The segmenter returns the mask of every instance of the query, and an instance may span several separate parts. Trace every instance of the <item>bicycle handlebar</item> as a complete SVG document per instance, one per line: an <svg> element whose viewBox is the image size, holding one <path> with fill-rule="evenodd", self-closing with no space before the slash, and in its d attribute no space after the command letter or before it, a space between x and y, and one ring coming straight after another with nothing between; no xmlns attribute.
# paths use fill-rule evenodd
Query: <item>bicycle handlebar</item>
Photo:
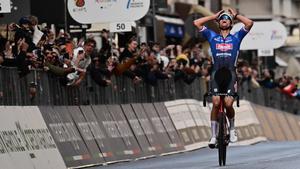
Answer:
<svg viewBox="0 0 300 169"><path fill-rule="evenodd" d="M203 106L206 107L206 98L210 96L214 96L213 95L213 94L209 93L205 93L203 96ZM232 95L235 99L236 97L237 102L236 100L237 106L237 107L241 106L239 104L239 96L236 92L234 95ZM228 93L217 93L215 94L214 95L217 96L232 96L227 94Z"/></svg>

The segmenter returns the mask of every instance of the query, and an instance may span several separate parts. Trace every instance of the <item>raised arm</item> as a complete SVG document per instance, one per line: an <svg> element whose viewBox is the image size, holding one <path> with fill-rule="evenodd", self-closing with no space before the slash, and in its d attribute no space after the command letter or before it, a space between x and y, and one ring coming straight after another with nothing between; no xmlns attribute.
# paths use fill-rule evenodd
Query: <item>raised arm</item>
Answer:
<svg viewBox="0 0 300 169"><path fill-rule="evenodd" d="M194 20L194 22L193 22L196 27L201 30L202 29L204 24L209 21L217 19L217 18L220 14L224 12L224 10L222 10L217 13L213 15L204 17Z"/></svg>
<svg viewBox="0 0 300 169"><path fill-rule="evenodd" d="M253 25L253 21L246 17L238 14L236 11L230 8L228 10L234 17L236 19L243 23L245 25L245 29L249 31L251 30L249 29L251 29Z"/></svg>

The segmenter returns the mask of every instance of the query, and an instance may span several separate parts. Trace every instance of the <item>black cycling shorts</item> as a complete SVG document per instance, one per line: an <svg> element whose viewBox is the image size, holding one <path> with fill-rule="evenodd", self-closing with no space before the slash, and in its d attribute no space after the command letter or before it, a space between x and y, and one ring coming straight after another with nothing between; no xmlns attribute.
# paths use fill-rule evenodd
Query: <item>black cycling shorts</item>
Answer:
<svg viewBox="0 0 300 169"><path fill-rule="evenodd" d="M210 88L210 93L211 91L212 95L216 95L218 93L227 93L227 94L232 96L237 92L235 87L237 80L236 72L228 69L224 67L223 68L216 70L218 71L213 71L211 75Z"/></svg>

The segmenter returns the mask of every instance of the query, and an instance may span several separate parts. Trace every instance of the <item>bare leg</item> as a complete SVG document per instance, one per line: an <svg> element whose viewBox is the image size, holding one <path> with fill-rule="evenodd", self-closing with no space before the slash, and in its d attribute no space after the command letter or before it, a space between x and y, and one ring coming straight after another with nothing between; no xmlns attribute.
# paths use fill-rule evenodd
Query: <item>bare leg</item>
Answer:
<svg viewBox="0 0 300 169"><path fill-rule="evenodd" d="M229 119L230 125L230 129L233 129L235 127L234 123L235 111L233 107L234 98L230 96L226 96L228 97L225 97L225 107L228 119Z"/></svg>
<svg viewBox="0 0 300 169"><path fill-rule="evenodd" d="M212 137L216 137L218 128L217 116L220 106L220 97L218 96L214 96L212 97L213 107L211 113L211 129Z"/></svg>

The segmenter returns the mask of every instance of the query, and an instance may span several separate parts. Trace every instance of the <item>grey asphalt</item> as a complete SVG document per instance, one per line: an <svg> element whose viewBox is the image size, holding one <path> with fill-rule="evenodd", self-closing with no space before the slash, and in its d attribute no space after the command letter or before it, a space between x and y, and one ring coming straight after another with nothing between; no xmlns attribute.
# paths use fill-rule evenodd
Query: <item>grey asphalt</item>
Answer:
<svg viewBox="0 0 300 169"><path fill-rule="evenodd" d="M227 156L227 165L223 167L218 167L218 161L217 150L212 150L208 148L203 148L198 150L172 155L167 156L163 156L142 160L112 164L105 166L92 167L88 169L300 169L300 142L265 142L257 144L248 146L233 146L229 147Z"/></svg>

